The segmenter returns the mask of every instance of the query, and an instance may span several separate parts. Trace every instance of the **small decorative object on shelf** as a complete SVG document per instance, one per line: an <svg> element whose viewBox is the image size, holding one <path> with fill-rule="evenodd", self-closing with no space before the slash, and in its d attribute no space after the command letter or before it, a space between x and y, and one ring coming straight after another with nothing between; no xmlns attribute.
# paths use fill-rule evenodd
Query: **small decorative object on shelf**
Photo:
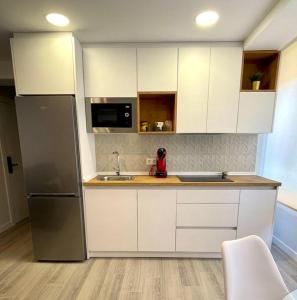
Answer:
<svg viewBox="0 0 297 300"><path fill-rule="evenodd" d="M146 121L142 121L140 125L142 126L140 128L141 132L145 132L149 130L148 129L149 123Z"/></svg>
<svg viewBox="0 0 297 300"><path fill-rule="evenodd" d="M155 121L156 131L162 131L163 129L164 122L158 121L156 123Z"/></svg>
<svg viewBox="0 0 297 300"><path fill-rule="evenodd" d="M172 131L173 129L173 122L171 120L167 120L164 122L163 131Z"/></svg>
<svg viewBox="0 0 297 300"><path fill-rule="evenodd" d="M254 74L250 76L250 79L252 83L252 89L255 90L259 90L260 88L260 84L263 77L263 73L259 72L258 72L254 73Z"/></svg>

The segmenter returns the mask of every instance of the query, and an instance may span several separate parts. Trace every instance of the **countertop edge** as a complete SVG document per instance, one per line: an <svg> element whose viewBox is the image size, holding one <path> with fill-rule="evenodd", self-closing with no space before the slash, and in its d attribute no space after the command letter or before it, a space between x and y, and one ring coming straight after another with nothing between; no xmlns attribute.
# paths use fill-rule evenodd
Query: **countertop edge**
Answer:
<svg viewBox="0 0 297 300"><path fill-rule="evenodd" d="M276 189L277 187L281 186L281 183L276 181L270 180L266 178L255 175L249 175L227 176L231 179L235 181L231 182L181 182L176 176L172 176L168 177L166 182L162 182L163 179L157 179L153 177L151 180L158 180L158 182L150 182L148 176L135 176L139 179L144 179L141 181L115 181L105 182L97 181L96 177L88 181L83 183L83 186L88 187L117 187L150 186L157 186L162 187L171 186L180 186L201 187L205 186L206 187L251 187L255 186L258 187L271 187ZM172 182L168 181L168 179L172 179Z"/></svg>

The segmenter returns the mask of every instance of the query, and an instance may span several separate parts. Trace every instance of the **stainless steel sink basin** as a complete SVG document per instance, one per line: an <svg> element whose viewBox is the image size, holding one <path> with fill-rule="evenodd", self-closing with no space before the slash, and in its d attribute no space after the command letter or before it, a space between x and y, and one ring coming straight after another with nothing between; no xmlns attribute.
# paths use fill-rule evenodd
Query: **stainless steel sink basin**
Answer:
<svg viewBox="0 0 297 300"><path fill-rule="evenodd" d="M230 179L225 177L214 175L204 176L198 175L200 176L176 176L181 180L179 181L186 182L234 182Z"/></svg>
<svg viewBox="0 0 297 300"><path fill-rule="evenodd" d="M122 175L116 176L118 175L112 175L110 176L97 176L97 180L104 181L131 181L135 179L135 177L134 176Z"/></svg>

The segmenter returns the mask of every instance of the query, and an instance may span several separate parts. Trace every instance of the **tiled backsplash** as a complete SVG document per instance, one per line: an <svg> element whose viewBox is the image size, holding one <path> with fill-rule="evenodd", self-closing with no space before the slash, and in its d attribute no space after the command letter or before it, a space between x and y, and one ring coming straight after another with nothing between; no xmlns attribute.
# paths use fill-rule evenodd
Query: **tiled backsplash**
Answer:
<svg viewBox="0 0 297 300"><path fill-rule="evenodd" d="M97 172L108 172L113 171L116 164L116 157L111 153L116 150L120 153L121 161L121 170L124 172L143 172L148 171L150 167L145 165L146 158L150 157L155 158L158 147L165 147L167 150L167 168L169 172L187 172L216 171L251 172L255 171L256 156L257 148L257 135L221 134L205 135L185 135L151 136L143 136L136 134L100 134L96 136L96 150Z"/></svg>

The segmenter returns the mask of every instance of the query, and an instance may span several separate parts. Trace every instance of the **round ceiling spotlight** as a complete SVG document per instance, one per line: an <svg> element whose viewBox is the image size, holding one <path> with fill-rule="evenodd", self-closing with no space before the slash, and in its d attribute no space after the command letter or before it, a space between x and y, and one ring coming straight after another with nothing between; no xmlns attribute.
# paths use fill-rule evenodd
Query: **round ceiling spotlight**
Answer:
<svg viewBox="0 0 297 300"><path fill-rule="evenodd" d="M199 14L198 14L195 20L197 25L201 26L202 27L208 27L213 25L217 22L219 18L219 14L215 11L206 11Z"/></svg>
<svg viewBox="0 0 297 300"><path fill-rule="evenodd" d="M69 19L65 16L61 14L57 13L50 13L45 16L47 21L52 24L56 26L66 26L70 23Z"/></svg>

